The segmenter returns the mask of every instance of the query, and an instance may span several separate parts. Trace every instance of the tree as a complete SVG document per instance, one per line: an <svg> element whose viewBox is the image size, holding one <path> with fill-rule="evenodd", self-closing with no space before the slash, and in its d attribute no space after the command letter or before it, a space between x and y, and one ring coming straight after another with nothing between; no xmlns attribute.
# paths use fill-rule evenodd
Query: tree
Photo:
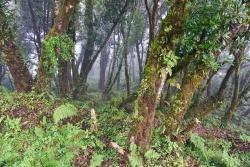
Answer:
<svg viewBox="0 0 250 167"><path fill-rule="evenodd" d="M88 54L84 54L84 57L80 71L79 77L77 79L77 83L73 93L75 98L80 96L86 93L87 87L87 81L89 73L102 50L106 45L113 33L118 24L120 23L123 17L123 16L127 11L130 6L133 2L133 0L128 0L120 2L119 2L111 0L109 1L105 1L104 4L107 4L106 8L107 6L108 13L108 18L110 18L110 12L112 13L110 22L112 22L110 26L102 38L103 38L96 52L94 53L92 49L88 49L89 53ZM90 9L92 8L92 10L87 10L89 13L84 16L89 17L87 26L88 25L92 27L92 25L88 23L92 22L91 21L93 10L92 5L94 5L87 1L86 5L90 5ZM91 46L94 45L94 41L89 40ZM94 33L93 31L91 36L93 37ZM88 48L87 45L86 48ZM114 9L111 8L113 7ZM90 31L89 34L90 36Z"/></svg>
<svg viewBox="0 0 250 167"><path fill-rule="evenodd" d="M51 85L52 76L54 72L54 71L53 67L57 65L57 60L59 57L65 55L65 56L69 56L70 49L71 47L71 52L73 49L67 37L63 36L66 32L68 28L70 20L71 17L79 1L77 0L66 0L58 7L58 11L57 13L54 24L46 37L45 42L41 50L41 56L38 69L38 79L36 85L36 89L41 92L47 92L49 89ZM60 49L61 51L66 44L69 47L66 50L67 53L61 53L61 55L60 54ZM60 47L57 46L62 42L64 38L66 42L64 46ZM57 37L61 39L57 42L55 37ZM64 58L67 59L67 57ZM48 45L45 44L47 43Z"/></svg>
<svg viewBox="0 0 250 167"><path fill-rule="evenodd" d="M108 48L109 47L105 46L102 51L101 53L100 60L100 70L99 81L98 85L99 89L103 91L105 87L106 74L106 70L109 60L109 53Z"/></svg>
<svg viewBox="0 0 250 167"><path fill-rule="evenodd" d="M248 42L245 39L245 38L249 38L249 32L247 29L247 33L243 33L244 39L240 38L242 37L239 36L234 44L234 45L231 46L231 52L234 56L234 73L235 71L234 78L234 90L233 95L230 106L225 113L224 117L222 119L222 124L227 125L228 123L232 118L237 108L239 102L240 90L240 77L241 65L243 58L244 60L245 49ZM248 32L248 36L247 34Z"/></svg>
<svg viewBox="0 0 250 167"><path fill-rule="evenodd" d="M12 28L11 19L11 11L8 10L8 2L4 2L0 1L0 30L1 28L0 35L0 40L1 38L0 45L0 49L2 50L3 56L4 61L5 61L9 68L13 78L16 90L20 92L25 91L30 91L32 87L32 84L33 80L31 75L27 67L22 58L21 52L16 43Z"/></svg>
<svg viewBox="0 0 250 167"><path fill-rule="evenodd" d="M172 100L165 119L165 134L169 136L173 134L178 134L179 130L183 127L184 116L192 101L195 92L212 70L216 69L218 65L215 61L224 45L221 45L221 41L225 41L226 46L237 34L240 26L230 34L229 29L233 20L240 24L245 25L247 18L247 11L242 3L234 2L222 2L217 0L205 3L198 1L189 2L176 0L171 6L168 15L162 22L157 36L153 41L149 50L147 63L144 72L144 77L139 90L136 105L138 113L137 119L137 125L133 137L138 145L147 150L150 146L151 134L154 122L155 108L162 90L166 76L165 68L171 73L176 75L176 71L185 71L182 79L181 88ZM239 7L245 16L243 19L239 17ZM225 39L226 34L229 34L228 39ZM185 7L187 3L189 4L187 8ZM232 13L227 12L232 10Z"/></svg>
<svg viewBox="0 0 250 167"><path fill-rule="evenodd" d="M144 149L148 149L150 146L152 129L154 124L155 110L156 106L164 84L166 77L166 67L169 71L174 66L176 61L176 57L174 54L175 43L173 41L179 38L183 31L183 24L185 19L186 11L186 1L180 0L176 0L172 6L167 17L162 21L160 29L158 34L152 42L149 50L144 72L144 77L141 83L138 95L136 102L136 108L139 120L131 137L134 138L136 144ZM168 61L161 62L167 59Z"/></svg>
<svg viewBox="0 0 250 167"><path fill-rule="evenodd" d="M5 75L6 70L5 67L4 63L2 59L2 55L0 50L0 86L2 81L2 80Z"/></svg>

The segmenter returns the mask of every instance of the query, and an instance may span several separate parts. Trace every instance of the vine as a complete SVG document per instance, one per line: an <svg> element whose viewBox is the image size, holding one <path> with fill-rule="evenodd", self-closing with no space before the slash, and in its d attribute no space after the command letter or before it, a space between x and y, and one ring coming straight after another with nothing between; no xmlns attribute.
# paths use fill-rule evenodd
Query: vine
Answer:
<svg viewBox="0 0 250 167"><path fill-rule="evenodd" d="M44 58L43 62L46 69L47 69L49 73L52 73L58 70L59 68L59 62L58 64L59 59L66 62L67 61L69 61L73 56L73 50L74 44L72 39L66 34L56 36L47 38L44 43Z"/></svg>

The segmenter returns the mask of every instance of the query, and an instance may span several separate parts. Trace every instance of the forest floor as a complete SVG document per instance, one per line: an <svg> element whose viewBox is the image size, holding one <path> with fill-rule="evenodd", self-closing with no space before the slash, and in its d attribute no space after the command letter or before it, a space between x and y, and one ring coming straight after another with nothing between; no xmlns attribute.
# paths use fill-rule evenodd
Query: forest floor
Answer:
<svg viewBox="0 0 250 167"><path fill-rule="evenodd" d="M128 166L141 166L140 162L141 160L137 153L138 149L136 146L129 145L127 141L132 122L131 114L125 112L116 108L113 101L106 104L98 104L90 100L83 103L78 101L72 101L54 98L47 100L42 95L9 93L5 91L0 92L0 166L23 166L27 167L36 166L61 166L94 167L101 166L105 167ZM155 166L170 167L174 166L179 167L219 166L232 167L249 167L250 161L250 136L244 132L236 132L232 129L218 128L218 126L206 126L206 121L202 124L198 124L193 130L188 140L184 143L177 143L172 141L163 135L164 128L160 127L156 127L153 133L152 148L144 156L144 166L152 167ZM95 107L96 120L91 120L91 108ZM59 118L55 113L60 112ZM123 155L120 151L124 151Z"/></svg>
<svg viewBox="0 0 250 167"><path fill-rule="evenodd" d="M220 128L209 128L205 127L201 124L198 124L193 130L193 131L191 132L196 133L200 136L206 138L212 138L223 139L232 142L231 153L238 151L243 152L250 152L250 142L244 141L241 139L240 139L238 135L233 132L232 131Z"/></svg>

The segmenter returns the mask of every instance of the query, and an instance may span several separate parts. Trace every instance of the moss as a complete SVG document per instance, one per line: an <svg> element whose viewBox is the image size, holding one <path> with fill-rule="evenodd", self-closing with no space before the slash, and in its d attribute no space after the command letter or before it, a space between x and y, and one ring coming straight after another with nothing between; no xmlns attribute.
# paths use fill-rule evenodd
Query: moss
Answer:
<svg viewBox="0 0 250 167"><path fill-rule="evenodd" d="M73 52L74 44L72 39L66 34L62 34L60 35L46 38L45 42L44 43L44 49L43 64L50 74L58 70L59 66L58 60L59 58L63 61L65 62L69 60L73 57Z"/></svg>

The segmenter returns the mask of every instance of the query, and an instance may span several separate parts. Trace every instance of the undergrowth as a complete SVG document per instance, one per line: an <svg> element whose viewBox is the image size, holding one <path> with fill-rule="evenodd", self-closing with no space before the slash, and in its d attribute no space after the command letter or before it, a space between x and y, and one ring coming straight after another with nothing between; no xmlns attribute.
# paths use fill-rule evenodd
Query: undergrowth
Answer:
<svg viewBox="0 0 250 167"><path fill-rule="evenodd" d="M116 104L121 100L117 98L108 103L102 104L91 100L94 96L88 100L82 101L71 101L52 97L46 98L42 95L31 93L24 94L9 92L4 89L0 88L0 167L14 166L27 167L39 166L52 167L85 166L95 167L104 165L114 167L122 165L136 167L141 167L143 161L145 167L184 167L193 164L200 166L233 167L247 167L250 162L250 153L231 152L232 143L221 139L209 138L203 138L196 134L191 134L190 139L183 143L174 142L169 138L164 135L165 130L164 126L157 125L153 131L152 147L143 155L139 154L140 149L135 144L131 144L128 139L133 123L133 114L116 108ZM95 109L97 118L97 130L93 131L90 127L91 122L89 114L92 107ZM109 142L116 142L128 155L127 159L123 157L114 149L110 147ZM206 121L207 126L212 127L218 123L216 117ZM249 142L249 135L242 133L238 136L242 141ZM30 122L30 126L24 126L25 122ZM157 111L161 116L160 111ZM34 124L34 117L36 121Z"/></svg>

